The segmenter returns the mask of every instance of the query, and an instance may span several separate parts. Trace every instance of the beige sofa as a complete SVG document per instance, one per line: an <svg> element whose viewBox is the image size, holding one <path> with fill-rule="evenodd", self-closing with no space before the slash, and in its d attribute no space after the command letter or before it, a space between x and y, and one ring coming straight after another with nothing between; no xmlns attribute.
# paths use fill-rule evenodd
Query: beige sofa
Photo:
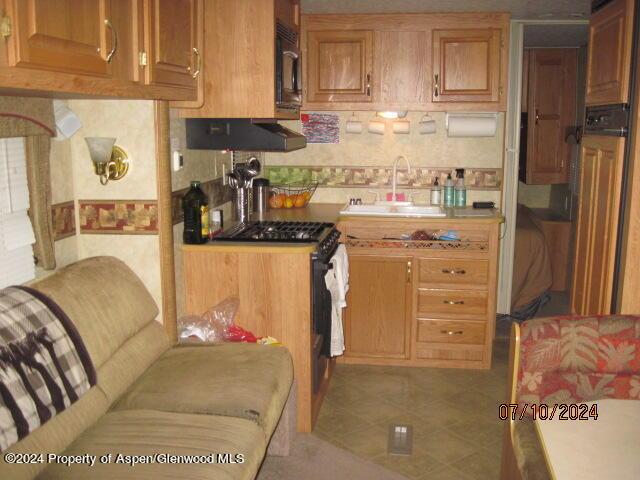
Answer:
<svg viewBox="0 0 640 480"><path fill-rule="evenodd" d="M178 478L187 479L250 479L255 477L285 404L292 383L293 371L291 358L286 348L251 344L171 346L161 324L157 322L158 308L139 278L122 262L112 257L95 257L75 263L32 285L55 301L73 321L86 345L97 372L97 384L69 408L11 447L8 452L45 454L44 461L35 456L35 463L25 465L7 464L4 451L0 456L0 478L13 479L41 478L48 479ZM156 457L153 463L134 466L115 462L117 457L124 461L135 459L125 456L162 454L179 455L208 455L213 454L242 454L243 463L159 463L179 458ZM69 466L48 461L46 454L113 456L107 464Z"/></svg>

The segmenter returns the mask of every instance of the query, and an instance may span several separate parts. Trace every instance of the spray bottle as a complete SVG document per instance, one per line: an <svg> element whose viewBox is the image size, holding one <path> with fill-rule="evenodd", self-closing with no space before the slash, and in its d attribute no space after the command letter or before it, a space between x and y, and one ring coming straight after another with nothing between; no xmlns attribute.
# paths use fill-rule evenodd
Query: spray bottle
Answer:
<svg viewBox="0 0 640 480"><path fill-rule="evenodd" d="M466 207L466 188L464 180L464 169L456 169L456 174L455 197L455 207Z"/></svg>
<svg viewBox="0 0 640 480"><path fill-rule="evenodd" d="M454 188L454 183L452 179L451 174L449 173L445 182L444 189L444 207L452 207L455 205Z"/></svg>

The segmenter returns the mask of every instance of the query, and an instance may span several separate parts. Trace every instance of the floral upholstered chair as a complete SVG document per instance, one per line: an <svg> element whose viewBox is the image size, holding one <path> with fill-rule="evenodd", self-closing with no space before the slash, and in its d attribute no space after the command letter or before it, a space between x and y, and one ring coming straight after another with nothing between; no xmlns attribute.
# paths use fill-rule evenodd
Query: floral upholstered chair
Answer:
<svg viewBox="0 0 640 480"><path fill-rule="evenodd" d="M619 315L613 316L579 317L555 317L529 320L512 326L510 357L510 374L508 390L508 400L512 405L578 403L608 398L640 400L640 316ZM522 420L510 420L506 426L503 450L502 480L519 478L541 480L551 478L537 436L533 422L529 417Z"/></svg>

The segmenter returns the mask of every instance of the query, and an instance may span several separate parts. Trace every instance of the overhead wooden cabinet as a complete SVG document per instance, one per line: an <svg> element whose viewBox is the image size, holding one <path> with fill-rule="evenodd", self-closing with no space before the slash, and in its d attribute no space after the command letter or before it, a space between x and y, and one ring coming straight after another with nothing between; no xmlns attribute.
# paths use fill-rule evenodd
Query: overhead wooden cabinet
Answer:
<svg viewBox="0 0 640 480"><path fill-rule="evenodd" d="M620 189L624 139L616 137L586 136L582 140L582 160L580 184L580 199L577 224L573 279L571 295L571 309L573 314L584 315L609 314L611 306L613 273L615 268L615 254L619 216Z"/></svg>
<svg viewBox="0 0 640 480"><path fill-rule="evenodd" d="M371 82L373 71L373 31L341 31L308 31L307 85L306 94L309 102L371 102L372 98Z"/></svg>
<svg viewBox="0 0 640 480"><path fill-rule="evenodd" d="M9 46L8 65L66 72L74 72L91 75L106 76L110 74L110 62L117 51L117 34L110 20L110 0L87 1L67 0L42 0L38 1L15 1L13 6L12 29L16 33L7 37Z"/></svg>
<svg viewBox="0 0 640 480"><path fill-rule="evenodd" d="M601 105L625 103L629 102L628 93L631 58L631 50L633 29L634 5L634 0L613 0L591 15L589 30L589 44L586 95L586 105Z"/></svg>
<svg viewBox="0 0 640 480"><path fill-rule="evenodd" d="M346 310L345 328L346 356L363 357L408 358L410 353L409 336L411 313L412 257L399 256L349 255L350 289L347 296L347 302L351 307Z"/></svg>
<svg viewBox="0 0 640 480"><path fill-rule="evenodd" d="M503 40L508 37L509 14L493 13L472 14L458 13L454 14L416 14L302 15L302 50L306 72L303 110L432 110L499 111L507 109L504 87L506 83L508 56Z"/></svg>
<svg viewBox="0 0 640 480"><path fill-rule="evenodd" d="M528 57L529 64L528 83L528 110L526 168L524 180L527 184L556 184L568 182L571 147L565 140L569 127L576 125L576 76L577 54L576 49L530 49Z"/></svg>
<svg viewBox="0 0 640 480"><path fill-rule="evenodd" d="M202 22L203 6L203 0L147 0L146 9L146 22L148 26L146 33L146 57L142 61L145 66L145 83L152 85L162 85L193 89L197 89L197 79L202 69L202 37L197 26Z"/></svg>
<svg viewBox="0 0 640 480"><path fill-rule="evenodd" d="M72 95L114 98L139 98L177 100L195 100L197 96L194 66L198 63L194 50L197 39L201 38L202 20L196 21L203 0L5 0L1 32L5 41L0 47L0 94L20 94L20 90L28 90L43 95Z"/></svg>
<svg viewBox="0 0 640 480"><path fill-rule="evenodd" d="M433 77L432 102L498 102L503 92L500 74L501 50L501 39L502 31L498 29L470 29L433 30Z"/></svg>

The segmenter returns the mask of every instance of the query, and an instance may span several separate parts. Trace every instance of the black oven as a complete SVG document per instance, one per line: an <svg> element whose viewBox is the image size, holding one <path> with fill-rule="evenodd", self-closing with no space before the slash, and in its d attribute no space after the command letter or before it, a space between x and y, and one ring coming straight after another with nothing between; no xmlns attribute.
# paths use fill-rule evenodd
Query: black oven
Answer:
<svg viewBox="0 0 640 480"><path fill-rule="evenodd" d="M278 22L276 29L276 53L275 64L276 106L279 111L299 111L302 100L302 68L300 51L297 45L298 36L296 32Z"/></svg>

